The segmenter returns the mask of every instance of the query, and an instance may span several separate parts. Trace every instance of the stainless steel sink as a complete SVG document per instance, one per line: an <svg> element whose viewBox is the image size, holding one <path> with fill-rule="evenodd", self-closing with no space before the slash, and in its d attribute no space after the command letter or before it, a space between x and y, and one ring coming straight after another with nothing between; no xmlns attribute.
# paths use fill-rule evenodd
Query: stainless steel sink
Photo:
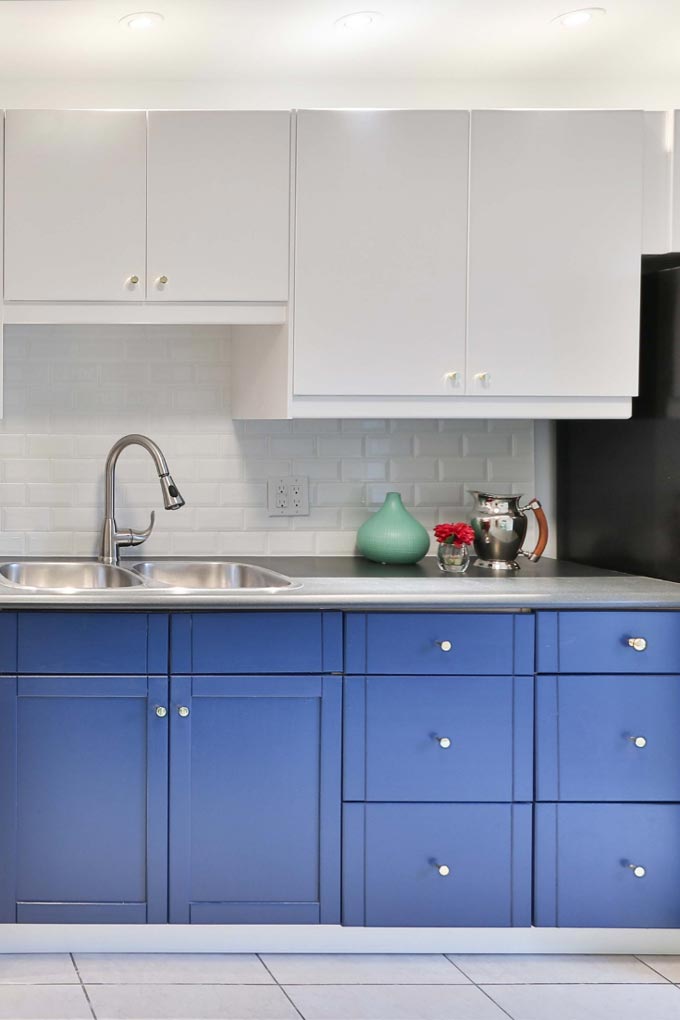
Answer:
<svg viewBox="0 0 680 1020"><path fill-rule="evenodd" d="M142 586L142 579L127 570L97 562L32 561L30 562L12 562L0 564L0 580L17 587L66 592L92 590L102 590Z"/></svg>
<svg viewBox="0 0 680 1020"><path fill-rule="evenodd" d="M282 590L298 587L291 579L270 569L236 562L188 561L146 561L133 564L131 569L145 579L146 586L166 586L197 591L233 590Z"/></svg>

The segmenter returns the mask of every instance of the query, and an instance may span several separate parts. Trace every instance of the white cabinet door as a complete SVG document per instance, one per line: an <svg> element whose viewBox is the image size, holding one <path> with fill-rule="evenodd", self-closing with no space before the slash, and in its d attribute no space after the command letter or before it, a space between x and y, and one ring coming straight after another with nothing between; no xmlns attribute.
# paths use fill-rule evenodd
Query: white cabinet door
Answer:
<svg viewBox="0 0 680 1020"><path fill-rule="evenodd" d="M462 393L464 376L469 114L465 112L378 111L344 112L305 111L298 114L294 326L294 394L301 395L437 395ZM457 386L444 378L451 372L459 373Z"/></svg>
<svg viewBox="0 0 680 1020"><path fill-rule="evenodd" d="M144 297L146 116L143 112L74 111L7 111L6 119L5 186L5 301L138 301Z"/></svg>
<svg viewBox="0 0 680 1020"><path fill-rule="evenodd" d="M496 396L623 396L637 393L642 202L643 118L639 112L473 112L471 142L468 356L468 394Z"/></svg>
<svg viewBox="0 0 680 1020"><path fill-rule="evenodd" d="M172 301L287 301L288 290L290 173L290 115L286 112L150 112L149 119L148 180L148 299Z"/></svg>

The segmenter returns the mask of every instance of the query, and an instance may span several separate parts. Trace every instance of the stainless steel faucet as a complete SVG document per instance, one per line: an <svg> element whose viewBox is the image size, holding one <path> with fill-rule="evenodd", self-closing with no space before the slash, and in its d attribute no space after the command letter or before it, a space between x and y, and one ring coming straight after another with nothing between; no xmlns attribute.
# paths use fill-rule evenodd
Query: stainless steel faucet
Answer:
<svg viewBox="0 0 680 1020"><path fill-rule="evenodd" d="M143 531L137 532L130 529L119 531L115 519L115 471L118 459L123 450L131 445L139 445L147 451L154 461L158 474L166 510L175 510L181 508L185 503L170 474L167 462L160 448L148 437L138 434L130 434L119 439L112 447L107 457L105 469L105 512L99 561L109 564L119 564L119 547L135 546L144 542L152 532L156 513L152 511L149 527Z"/></svg>

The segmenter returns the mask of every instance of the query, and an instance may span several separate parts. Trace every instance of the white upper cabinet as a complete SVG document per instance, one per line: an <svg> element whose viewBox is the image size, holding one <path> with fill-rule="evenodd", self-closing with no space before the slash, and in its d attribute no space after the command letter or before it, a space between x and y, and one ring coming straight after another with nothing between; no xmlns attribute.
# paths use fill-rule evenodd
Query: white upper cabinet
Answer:
<svg viewBox="0 0 680 1020"><path fill-rule="evenodd" d="M294 313L294 395L384 395L439 396L463 393L465 366L465 321L469 116L467 112L373 111L305 111L298 113Z"/></svg>
<svg viewBox="0 0 680 1020"><path fill-rule="evenodd" d="M290 158L290 115L286 112L153 112L149 113L148 176L148 273L147 296L150 300L239 302L288 301Z"/></svg>
<svg viewBox="0 0 680 1020"><path fill-rule="evenodd" d="M478 112L472 113L467 394L479 396L615 397L637 393L642 205L643 115L638 112L554 112Z"/></svg>
<svg viewBox="0 0 680 1020"><path fill-rule="evenodd" d="M8 111L6 120L5 183L5 256L4 295L6 301L138 301L144 297L146 174L146 115L142 112L61 111Z"/></svg>

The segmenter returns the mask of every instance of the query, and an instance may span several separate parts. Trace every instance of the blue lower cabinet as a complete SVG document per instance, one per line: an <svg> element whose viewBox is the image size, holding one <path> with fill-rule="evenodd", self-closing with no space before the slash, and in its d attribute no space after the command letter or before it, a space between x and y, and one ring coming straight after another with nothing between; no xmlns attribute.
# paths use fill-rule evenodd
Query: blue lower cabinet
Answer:
<svg viewBox="0 0 680 1020"><path fill-rule="evenodd" d="M161 716L168 700L166 679L134 676L86 677L0 677L0 859L0 922L161 923L167 919L167 777L168 719Z"/></svg>
<svg viewBox="0 0 680 1020"><path fill-rule="evenodd" d="M537 799L543 801L680 801L680 675L613 675L593 675L539 676L536 681L536 775Z"/></svg>
<svg viewBox="0 0 680 1020"><path fill-rule="evenodd" d="M198 676L171 678L170 921L180 923L339 923L340 907L341 678L313 676Z"/></svg>
<svg viewBox="0 0 680 1020"><path fill-rule="evenodd" d="M534 923L540 927L680 928L680 805L660 804L559 804L536 805L535 864L535 904Z"/></svg>
<svg viewBox="0 0 680 1020"><path fill-rule="evenodd" d="M344 800L377 801L532 801L533 794L533 677L489 676L453 676L443 677L346 677L344 705Z"/></svg>
<svg viewBox="0 0 680 1020"><path fill-rule="evenodd" d="M400 926L530 926L531 918L532 806L527 804L425 804L350 803L343 806L343 923L349 925Z"/></svg>

